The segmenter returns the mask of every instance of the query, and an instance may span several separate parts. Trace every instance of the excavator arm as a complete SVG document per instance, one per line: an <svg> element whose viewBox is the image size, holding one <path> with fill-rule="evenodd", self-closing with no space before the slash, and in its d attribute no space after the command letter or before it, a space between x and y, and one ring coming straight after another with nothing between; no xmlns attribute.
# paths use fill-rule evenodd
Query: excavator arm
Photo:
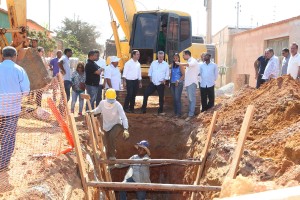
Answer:
<svg viewBox="0 0 300 200"><path fill-rule="evenodd" d="M28 48L30 43L29 38L27 38L27 34L26 29L27 25L26 8L26 0L6 0L7 5L8 17L10 25L10 28L0 28L0 46L2 50L6 46L10 45L16 48L18 52L17 63L24 68L28 75L30 82L31 90L39 89L45 87L51 80L47 71L41 58L38 54L36 49L32 48ZM5 36L5 33L12 33L12 43L9 45Z"/></svg>
<svg viewBox="0 0 300 200"><path fill-rule="evenodd" d="M107 0L110 12L111 18L111 24L113 32L116 48L117 52L117 56L121 58L119 65L122 70L124 68L123 67L125 63L129 58L128 54L129 52L129 43L131 35L133 17L136 12L137 12L136 7L134 0ZM116 21L114 19L113 14L111 10L113 10L114 13L118 20L127 40L128 41L123 41L121 42L119 38L118 29Z"/></svg>
<svg viewBox="0 0 300 200"><path fill-rule="evenodd" d="M2 29L1 34L5 34L7 32L12 34L12 40L13 40L11 45L15 47L18 51L20 48L24 48L29 46L29 41L27 37L26 30L26 24L27 26L26 17L26 0L6 0L7 3L8 17L11 29Z"/></svg>
<svg viewBox="0 0 300 200"><path fill-rule="evenodd" d="M132 27L132 23L134 14L137 12L136 6L134 0L107 0L108 3L114 12L123 31L127 40L129 41Z"/></svg>

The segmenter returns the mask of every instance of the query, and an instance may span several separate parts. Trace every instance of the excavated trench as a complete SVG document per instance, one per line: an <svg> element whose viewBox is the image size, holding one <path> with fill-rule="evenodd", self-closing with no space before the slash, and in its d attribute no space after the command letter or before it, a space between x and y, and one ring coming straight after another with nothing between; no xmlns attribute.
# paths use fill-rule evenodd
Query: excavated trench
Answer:
<svg viewBox="0 0 300 200"><path fill-rule="evenodd" d="M153 108L148 111L146 115L138 114L127 114L130 126L129 129L131 135L129 139L125 141L120 136L117 140L117 158L128 158L137 153L137 152L133 145L142 140L147 140L150 144L151 158L156 159L187 159L187 153L190 149L189 145L190 135L193 128L190 124L188 124L182 119L175 120L167 116L157 116L153 114L156 110ZM186 166L182 165L167 165L163 166L154 166L150 168L150 178L152 183L183 184L183 180L185 175ZM186 199L182 197L182 193L166 192L154 192L147 192L147 198L152 200L165 199ZM128 168L122 169L112 169L112 177L113 181L122 182ZM130 192L128 195L129 199L135 199L135 192Z"/></svg>

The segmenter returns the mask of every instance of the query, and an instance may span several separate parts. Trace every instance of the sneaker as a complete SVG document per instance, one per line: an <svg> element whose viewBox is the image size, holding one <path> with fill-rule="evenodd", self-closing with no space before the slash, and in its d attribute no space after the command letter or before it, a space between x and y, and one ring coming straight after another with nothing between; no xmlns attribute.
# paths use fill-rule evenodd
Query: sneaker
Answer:
<svg viewBox="0 0 300 200"><path fill-rule="evenodd" d="M161 112L159 113L158 114L158 115L163 116L167 115L166 114L165 112Z"/></svg>

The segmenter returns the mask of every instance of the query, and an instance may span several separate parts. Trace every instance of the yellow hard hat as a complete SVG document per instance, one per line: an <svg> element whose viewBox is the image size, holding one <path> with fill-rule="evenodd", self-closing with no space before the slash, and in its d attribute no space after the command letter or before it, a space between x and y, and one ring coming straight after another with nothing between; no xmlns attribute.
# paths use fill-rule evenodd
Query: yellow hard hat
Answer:
<svg viewBox="0 0 300 200"><path fill-rule="evenodd" d="M116 99L116 91L113 89L111 88L107 90L105 94L106 98L109 99Z"/></svg>

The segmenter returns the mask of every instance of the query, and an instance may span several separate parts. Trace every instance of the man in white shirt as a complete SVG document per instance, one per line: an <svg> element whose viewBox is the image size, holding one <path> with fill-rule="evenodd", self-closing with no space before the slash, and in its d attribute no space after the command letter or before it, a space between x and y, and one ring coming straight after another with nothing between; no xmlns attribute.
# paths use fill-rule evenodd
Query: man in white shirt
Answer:
<svg viewBox="0 0 300 200"><path fill-rule="evenodd" d="M199 69L199 73L200 71L200 67L205 61L204 62L204 57L206 53L204 53L206 52L202 53L199 60L198 59ZM200 85L201 81L200 72L198 78L199 85L199 89L200 89Z"/></svg>
<svg viewBox="0 0 300 200"><path fill-rule="evenodd" d="M110 59L111 64L106 67L105 69L104 76L106 82L105 89L112 88L115 90L116 90L118 96L118 91L120 91L121 87L121 75L120 71L118 67L118 63L120 59L119 58L115 56L111 56Z"/></svg>
<svg viewBox="0 0 300 200"><path fill-rule="evenodd" d="M104 59L100 58L100 54L99 50L94 50L96 54L96 58L97 56L95 63L98 65L101 72L100 73L100 78L98 91L96 99L96 105L97 107L102 99L102 95L103 83L102 76L106 66L106 61Z"/></svg>
<svg viewBox="0 0 300 200"><path fill-rule="evenodd" d="M207 53L206 53L204 57L204 63L200 65L200 73L201 81L200 86L201 100L202 108L201 112L203 112L213 107L214 106L215 94L214 87L216 79L217 81L218 75L218 68L216 64L212 62L211 61L211 54Z"/></svg>
<svg viewBox="0 0 300 200"><path fill-rule="evenodd" d="M298 47L297 43L292 43L291 48L290 46L291 56L288 64L287 73L288 74L290 74L293 78L298 80L299 82L300 80L300 56L298 52Z"/></svg>
<svg viewBox="0 0 300 200"><path fill-rule="evenodd" d="M128 126L128 120L123 109L121 104L116 100L116 92L115 90L110 88L105 92L106 99L101 101L99 105L93 110L87 113L91 114L91 113L95 115L100 113L102 114L103 124L103 129L105 132L106 141L107 145L107 157L111 160L112 160L116 159L115 155L116 151L115 143L116 137L122 133L123 131L123 136L125 140L129 137Z"/></svg>
<svg viewBox="0 0 300 200"><path fill-rule="evenodd" d="M131 59L125 63L124 69L123 72L123 86L126 87L127 93L123 107L125 112L129 113L133 113L134 111L135 99L137 94L138 88L141 88L142 86L141 67L139 61L138 61L140 57L140 52L137 50L133 50L131 54Z"/></svg>
<svg viewBox="0 0 300 200"><path fill-rule="evenodd" d="M162 51L158 51L157 55L158 59L152 62L149 69L148 75L150 79L150 83L146 89L144 94L143 103L141 110L142 113L146 113L146 110L148 98L151 94L157 90L159 97L159 105L158 114L163 114L164 96L165 81L169 79L169 68L168 63L164 61L164 52Z"/></svg>
<svg viewBox="0 0 300 200"><path fill-rule="evenodd" d="M199 65L196 59L195 59L191 56L191 52L189 50L185 50L184 52L183 50L183 58L188 62L186 63L175 63L181 66L185 66L186 67L185 80L185 86L187 91L189 103L189 109L188 116L186 119L186 121L190 120L193 116L194 117L196 102L196 92L198 80L199 70Z"/></svg>
<svg viewBox="0 0 300 200"><path fill-rule="evenodd" d="M287 74L287 70L288 64L290 57L289 49L288 48L284 48L283 50L282 48L282 56L284 57L282 61L281 75L285 75Z"/></svg>
<svg viewBox="0 0 300 200"><path fill-rule="evenodd" d="M277 78L279 75L280 69L279 65L279 61L278 57L274 55L274 50L271 48L269 48L266 53L266 56L269 60L263 75L262 78L264 81L265 82L271 79L272 78Z"/></svg>
<svg viewBox="0 0 300 200"><path fill-rule="evenodd" d="M60 68L60 70L63 75L64 81L64 85L67 98L67 101L69 101L70 97L70 91L72 83L71 80L71 70L70 61L69 59L72 55L72 50L68 48L67 47L64 51L64 55L59 59L58 64Z"/></svg>

